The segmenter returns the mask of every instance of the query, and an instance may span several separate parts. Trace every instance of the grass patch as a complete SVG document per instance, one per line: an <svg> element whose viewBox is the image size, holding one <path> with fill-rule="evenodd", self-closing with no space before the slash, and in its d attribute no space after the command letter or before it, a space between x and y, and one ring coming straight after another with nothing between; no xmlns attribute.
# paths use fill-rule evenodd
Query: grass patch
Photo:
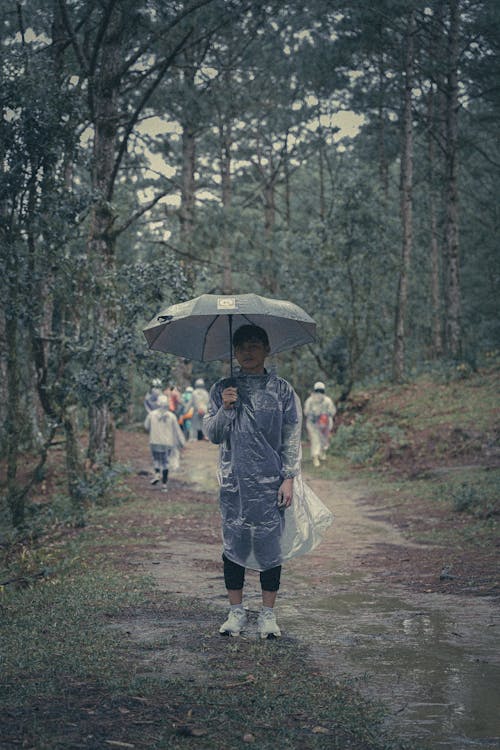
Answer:
<svg viewBox="0 0 500 750"><path fill-rule="evenodd" d="M436 375L423 375L411 383L399 386L387 386L370 391L370 402L367 409L368 419L376 416L377 421L384 420L396 425L402 429L423 430L445 423L452 427L471 429L478 431L490 429L499 418L498 393L500 378L500 368L496 366L475 373L470 372L451 383Z"/></svg>
<svg viewBox="0 0 500 750"><path fill-rule="evenodd" d="M61 748L85 746L100 747L125 742L140 748L184 748L187 736L201 738L203 748L239 747L245 735L251 734L258 748L402 748L406 746L384 736L381 726L382 712L362 699L357 691L346 683L329 680L312 671L301 647L290 641L264 642L228 639L206 634L215 632L220 614L191 601L162 597L160 602L143 582L132 589L115 575L87 574L12 596L3 613L2 640L9 650L3 661L2 736L11 748L22 741L35 748ZM157 623L158 639L131 645L126 632L111 625L122 617L129 623ZM199 676L178 677L175 668L187 655L198 664Z"/></svg>

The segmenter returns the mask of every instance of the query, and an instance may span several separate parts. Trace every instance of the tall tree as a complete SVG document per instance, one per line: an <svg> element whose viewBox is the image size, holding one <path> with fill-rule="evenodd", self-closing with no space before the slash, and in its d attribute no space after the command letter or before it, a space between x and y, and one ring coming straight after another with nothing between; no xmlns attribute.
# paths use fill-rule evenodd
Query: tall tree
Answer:
<svg viewBox="0 0 500 750"><path fill-rule="evenodd" d="M415 35L416 25L413 11L409 16L407 30L403 38L404 60L404 104L402 122L401 168L400 177L401 212L402 232L402 248L397 291L395 329L393 357L393 377L397 382L403 379L405 371L405 348L409 277L413 238L413 104L412 90L414 85L415 55Z"/></svg>
<svg viewBox="0 0 500 750"><path fill-rule="evenodd" d="M458 71L460 52L460 0L449 0L448 54L446 100L446 147L445 151L446 167L446 259L447 263L446 276L446 330L447 348L452 357L458 358L461 348L461 299L460 276L459 237L458 157L458 117L460 105L459 100L459 84Z"/></svg>
<svg viewBox="0 0 500 750"><path fill-rule="evenodd" d="M118 215L113 201L116 184L131 135L141 115L166 73L193 33L188 16L206 3L201 1L181 10L157 15L152 26L144 3L107 1L97 8L86 9L81 18L61 0L64 21L82 76L87 83L89 117L93 132L93 139L90 181L92 200L87 247L88 268L95 303L89 318L91 328L88 332L93 343L90 353L90 366L97 379L89 409L90 427L88 454L93 463L109 463L113 460L114 436L112 407L114 378L109 366L109 347L114 337L117 313L111 288L115 265ZM158 37L167 40L158 51L156 44ZM137 38L135 26L142 32ZM122 230L130 224L126 221L122 225ZM132 96L129 86L134 86Z"/></svg>

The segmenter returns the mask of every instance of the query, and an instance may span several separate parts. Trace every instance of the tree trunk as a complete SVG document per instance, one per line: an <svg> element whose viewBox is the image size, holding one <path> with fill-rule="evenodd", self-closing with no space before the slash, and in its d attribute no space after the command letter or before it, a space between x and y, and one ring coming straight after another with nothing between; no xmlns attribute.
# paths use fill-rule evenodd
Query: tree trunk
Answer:
<svg viewBox="0 0 500 750"><path fill-rule="evenodd" d="M183 249L189 254L192 248L192 237L194 225L195 199L196 142L194 129L190 123L184 123L182 133L182 174L180 220L180 236ZM188 282L192 289L195 279L195 272L192 264L189 260L184 264L184 268Z"/></svg>
<svg viewBox="0 0 500 750"><path fill-rule="evenodd" d="M384 205L386 211L389 204L389 169L386 148L386 127L385 104L384 98L385 96L385 73L383 59L381 55L378 60L378 136L377 140L378 150L379 175Z"/></svg>
<svg viewBox="0 0 500 750"><path fill-rule="evenodd" d="M405 85L403 119L403 131L401 161L401 181L400 185L401 197L402 245L401 261L398 284L396 307L395 332L393 358L393 379L398 383L404 378L405 366L406 323L408 299L408 290L413 233L412 218L413 157L412 89L413 85L414 63L414 32L415 22L413 12L409 20L408 32L405 37L405 62L404 81Z"/></svg>
<svg viewBox="0 0 500 750"><path fill-rule="evenodd" d="M319 142L318 154L319 164L319 216L323 234L323 243L325 240L326 205L325 192L325 180L324 157L325 144L324 143L323 135L320 127L318 134Z"/></svg>
<svg viewBox="0 0 500 750"><path fill-rule="evenodd" d="M19 491L16 481L18 465L19 451L20 405L20 377L18 355L18 327L16 311L18 302L17 295L18 278L16 265L17 259L11 247L7 249L6 270L8 282L8 293L9 297L5 309L5 315L7 387L8 398L6 412L7 468L7 500L10 511L12 523L15 528L23 528L25 517L25 507L24 498Z"/></svg>
<svg viewBox="0 0 500 750"><path fill-rule="evenodd" d="M442 354L441 300L440 269L440 250L438 238L437 203L438 198L435 186L435 143L434 88L432 87L429 93L428 100L427 120L428 142L429 219L430 227L431 284L432 326L432 337L431 350L434 358L439 358Z"/></svg>
<svg viewBox="0 0 500 750"><path fill-rule="evenodd" d="M78 441L77 431L75 423L75 414L76 408L66 410L63 419L63 425L65 436L65 447L66 469L69 495L75 510L82 516L82 502L83 498L82 487L83 468Z"/></svg>
<svg viewBox="0 0 500 750"><path fill-rule="evenodd" d="M277 275L277 263L274 250L274 234L276 219L276 188L277 172L274 160L273 155L270 151L267 158L268 166L268 170L261 162L260 169L263 185L262 189L264 208L264 232L265 244L267 248L267 257L265 263L265 272L262 280L263 286L268 288L269 292L274 295L279 295L279 283Z"/></svg>
<svg viewBox="0 0 500 750"><path fill-rule="evenodd" d="M89 409L89 444L88 457L94 469L102 465L110 465L114 459L114 449L115 429L113 417L110 411L108 403L105 402L100 404L93 404ZM102 446L102 450L98 449Z"/></svg>
<svg viewBox="0 0 500 750"><path fill-rule="evenodd" d="M449 64L447 82L446 115L446 220L446 255L448 267L446 277L446 341L449 354L455 358L460 355L461 345L461 300L460 277L459 240L458 160L458 126L459 92L458 77L460 10L458 0L450 0L449 47Z"/></svg>
<svg viewBox="0 0 500 750"><path fill-rule="evenodd" d="M182 124L182 147L181 202L179 215L180 223L180 237L183 249L189 256L192 250L193 232L194 228L196 187L195 182L196 160L196 112L193 108L196 97L195 80L196 70L192 52L186 52L183 56L182 84L185 91L185 104L181 118ZM189 259L181 262L191 290L194 286L196 273L192 263Z"/></svg>
<svg viewBox="0 0 500 750"><path fill-rule="evenodd" d="M232 261L229 234L229 219L232 203L231 162L231 154L232 132L231 124L228 120L227 122L220 122L219 128L220 144L220 166L222 199L223 221L222 244L222 256L223 268L222 289L225 294L230 294L233 290L232 267Z"/></svg>
<svg viewBox="0 0 500 750"><path fill-rule="evenodd" d="M284 156L284 185L285 193L284 197L285 203L285 223L287 232L289 237L291 230L291 186L290 163L290 156L288 148L288 138Z"/></svg>
<svg viewBox="0 0 500 750"><path fill-rule="evenodd" d="M87 249L91 272L99 282L94 311L94 340L106 340L116 323L116 313L112 300L111 277L115 267L115 238L112 230L115 216L112 203L114 184L114 170L117 151L118 130L120 117L118 96L120 83L119 74L122 62L122 12L118 6L114 6L103 39L100 60L94 80L94 134L91 177L94 201L92 208ZM89 410L89 433L88 456L91 462L110 464L114 454L114 425L109 403L111 395L107 390L106 379L101 372L108 365L102 354L94 364L100 376L103 397L96 400Z"/></svg>

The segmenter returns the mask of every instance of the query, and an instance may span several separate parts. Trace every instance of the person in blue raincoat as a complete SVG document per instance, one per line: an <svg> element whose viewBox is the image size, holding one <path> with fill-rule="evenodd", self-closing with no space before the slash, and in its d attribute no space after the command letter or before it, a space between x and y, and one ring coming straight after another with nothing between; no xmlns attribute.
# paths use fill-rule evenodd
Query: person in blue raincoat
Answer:
<svg viewBox="0 0 500 750"><path fill-rule="evenodd" d="M230 605L229 616L220 628L222 634L239 635L248 622L243 605L243 591L245 568L259 569L263 606L258 618L258 630L262 638L281 636L273 609L280 584L282 555L282 540L285 527L285 511L292 503L294 479L300 471L300 446L301 424L300 403L294 390L288 382L265 369L265 359L270 351L267 332L258 326L244 325L234 333L233 342L235 356L241 369L233 380L223 379L212 385L207 415L204 419L204 431L209 439L220 446L219 463L220 504L222 520L224 577Z"/></svg>

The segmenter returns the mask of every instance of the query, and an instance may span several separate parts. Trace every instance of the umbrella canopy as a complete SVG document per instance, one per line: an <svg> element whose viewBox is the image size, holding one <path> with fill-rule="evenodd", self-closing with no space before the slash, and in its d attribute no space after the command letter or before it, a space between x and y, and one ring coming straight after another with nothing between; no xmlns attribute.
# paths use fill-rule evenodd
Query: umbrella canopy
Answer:
<svg viewBox="0 0 500 750"><path fill-rule="evenodd" d="M205 294L191 300L168 307L152 319L144 330L149 348L200 361L211 361L221 359L232 359L232 333L243 325L252 324L260 326L266 330L269 338L271 355L300 345L315 342L316 322L300 307L291 302L263 297L255 294L223 295Z"/></svg>

